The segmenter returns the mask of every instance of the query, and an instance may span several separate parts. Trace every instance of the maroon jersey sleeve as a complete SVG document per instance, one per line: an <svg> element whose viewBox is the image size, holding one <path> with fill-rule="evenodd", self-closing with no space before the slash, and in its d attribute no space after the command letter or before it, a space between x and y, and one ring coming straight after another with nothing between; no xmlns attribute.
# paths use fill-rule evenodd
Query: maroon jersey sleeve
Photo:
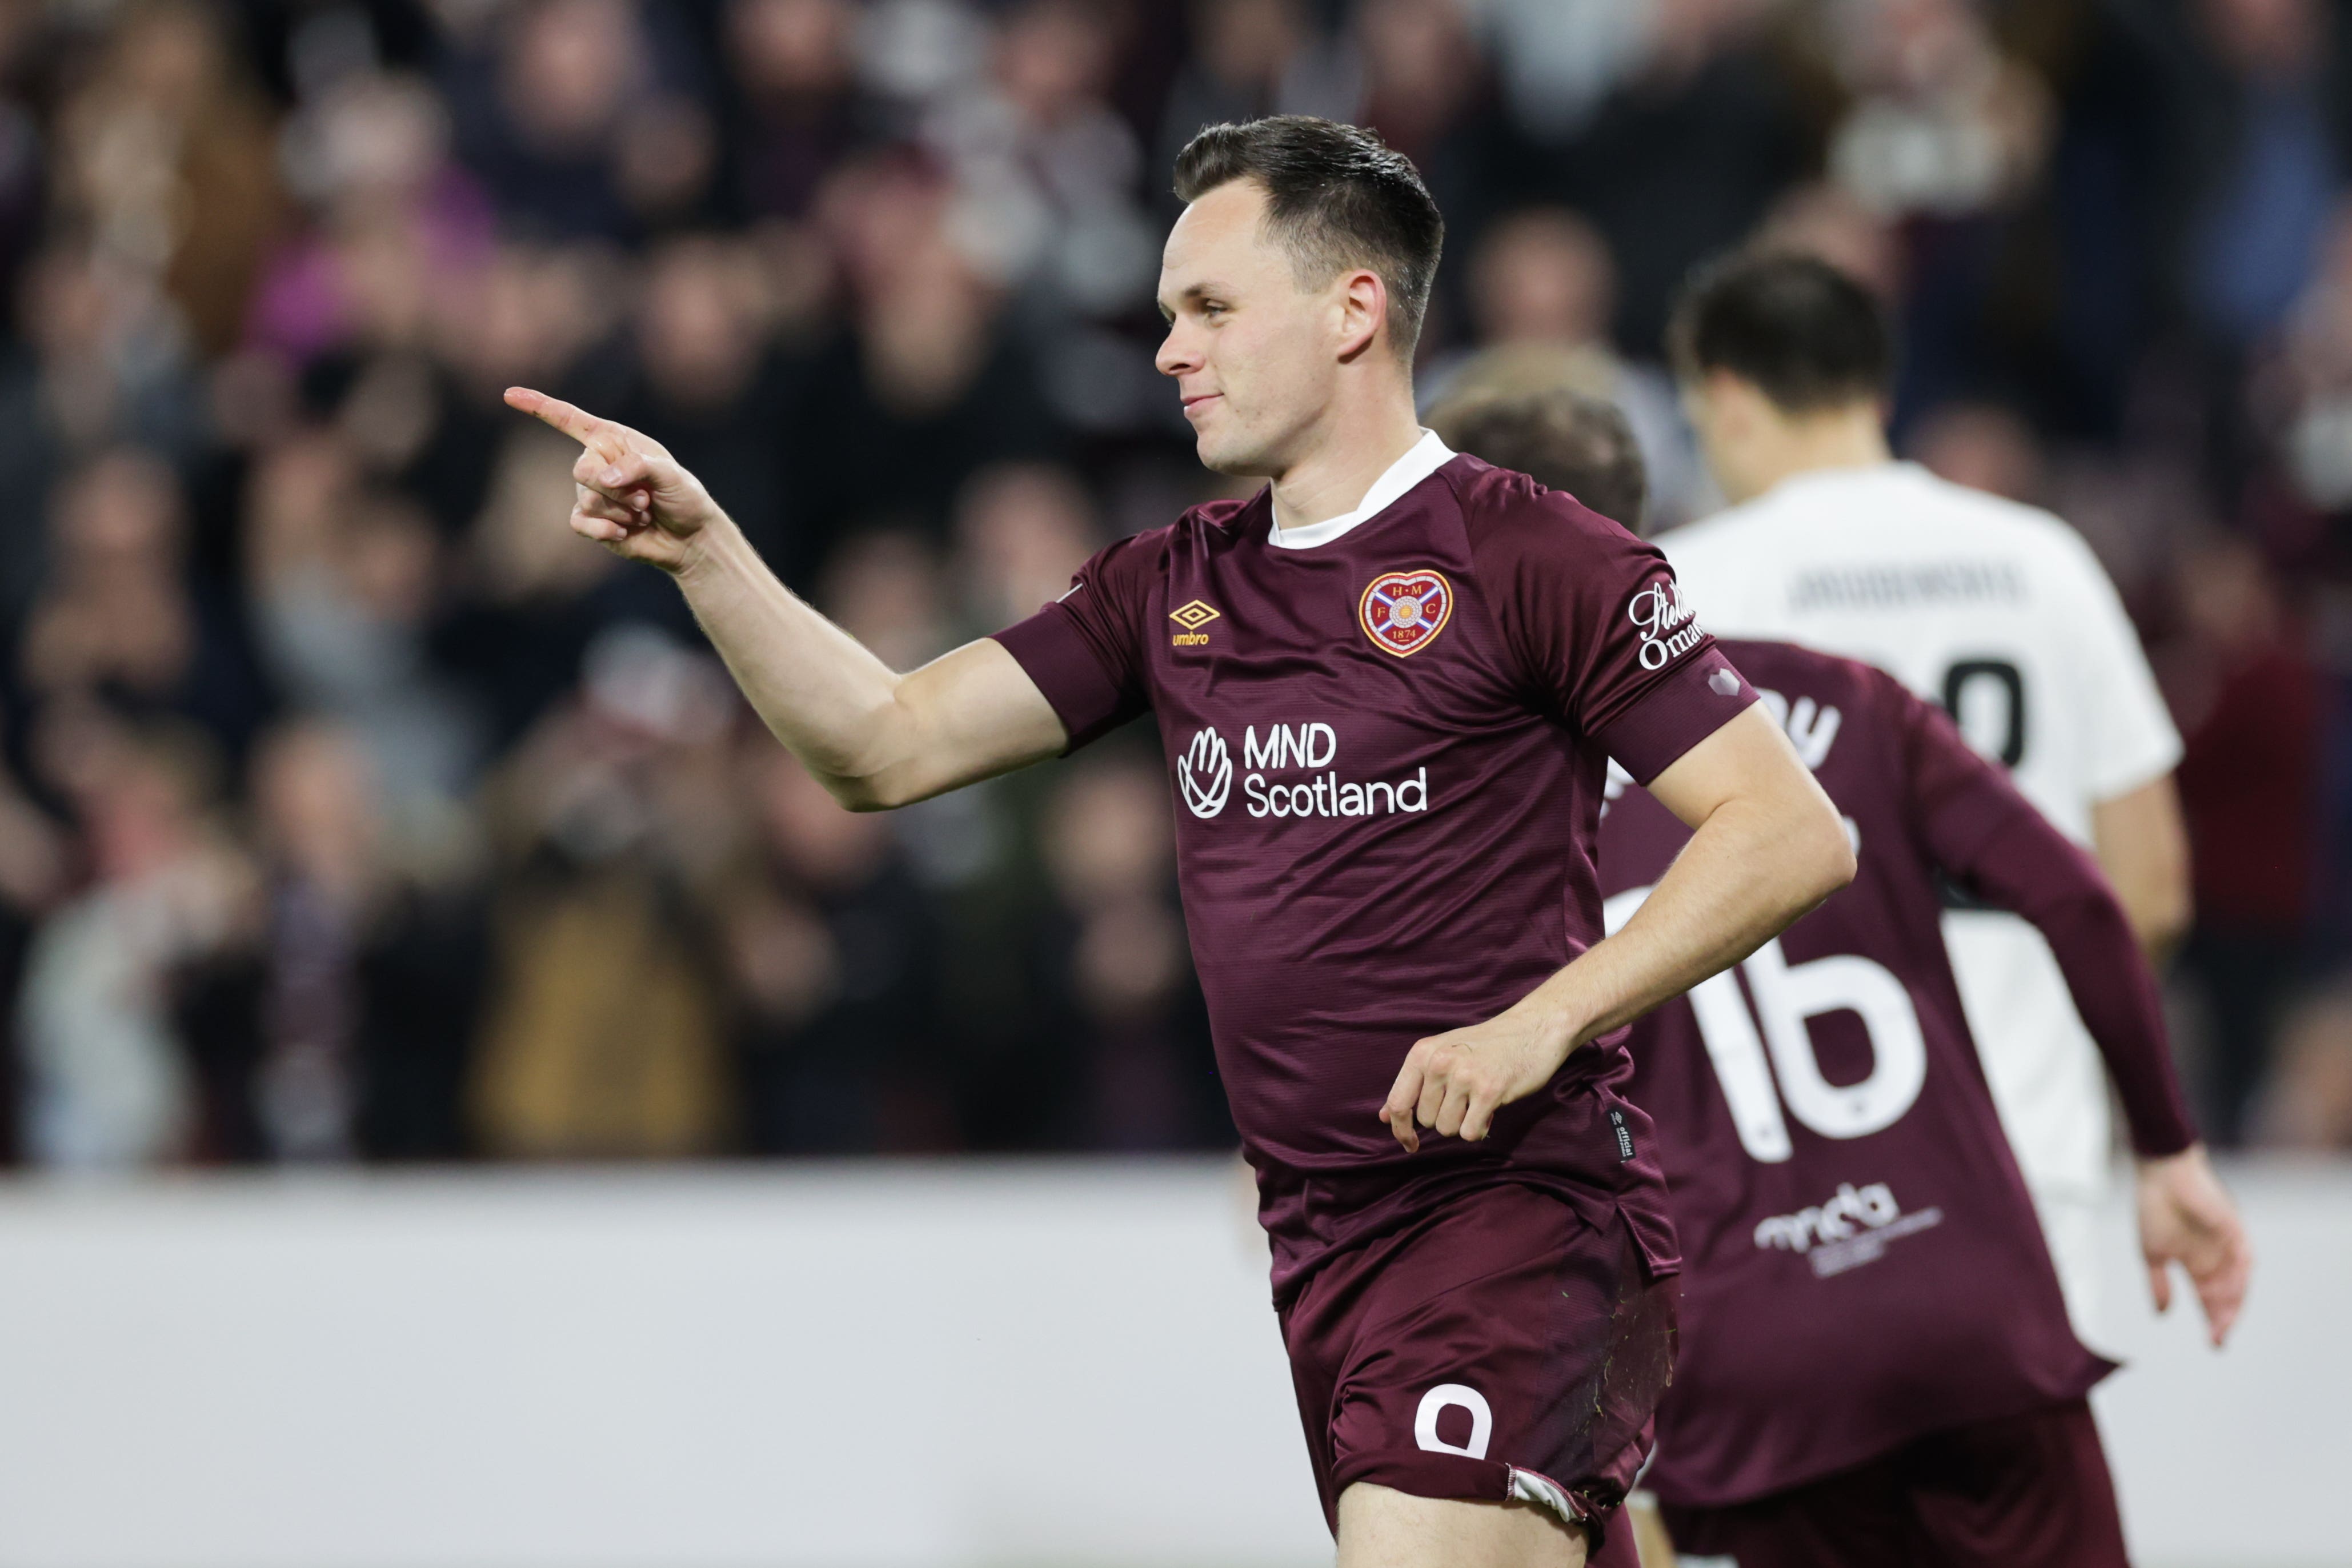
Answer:
<svg viewBox="0 0 2352 1568"><path fill-rule="evenodd" d="M1068 750L1075 750L1145 712L1150 706L1145 679L1144 628L1149 620L1152 587L1161 572L1170 530L1161 528L1123 539L1100 551L1077 570L1070 591L1027 619L995 633L993 639L1009 651L1053 706L1070 737Z"/></svg>
<svg viewBox="0 0 2352 1568"><path fill-rule="evenodd" d="M1477 476L1465 508L1481 580L1503 633L1542 708L1593 740L1643 786L1757 698L1696 622L1662 552L1561 492L1547 491L1522 475L1490 468Z"/></svg>
<svg viewBox="0 0 2352 1568"><path fill-rule="evenodd" d="M1934 862L1969 893L2030 920L2049 942L2076 1007L2115 1080L2137 1153L2152 1157L2179 1153L2197 1138L2169 1054L2157 986L2123 911L2095 861L2041 816L2000 771L1977 755L1948 717L1879 672L1872 674L1901 718L1910 816Z"/></svg>

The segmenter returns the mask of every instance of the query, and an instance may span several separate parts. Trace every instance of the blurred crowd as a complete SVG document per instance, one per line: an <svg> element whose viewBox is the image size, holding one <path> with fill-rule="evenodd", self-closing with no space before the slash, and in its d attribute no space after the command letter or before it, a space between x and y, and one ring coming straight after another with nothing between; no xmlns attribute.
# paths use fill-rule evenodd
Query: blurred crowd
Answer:
<svg viewBox="0 0 2352 1568"><path fill-rule="evenodd" d="M788 581L902 669L1034 610L1094 548L1216 492L1150 360L1171 156L1202 123L1283 110L1362 120L1420 162L1452 227L1421 369L1432 397L1475 349L1526 345L1623 406L1652 464L1654 528L1714 505L1659 361L1664 312L1694 263L1758 235L1828 254L1881 292L1904 329L1897 445L1948 477L2058 508L2100 549L2141 624L2184 733L2200 921L2172 975L2183 1057L2218 1142L2352 1146L2352 13L2316 0L0 0L0 484L12 502L0 563L0 990L6 1154L36 1165L1210 1147L1231 1141L1174 893L1166 784L1145 726L1066 762L885 818L844 813L749 719L669 585L568 535L570 445L499 405L503 386L529 382L646 430L700 474Z"/></svg>

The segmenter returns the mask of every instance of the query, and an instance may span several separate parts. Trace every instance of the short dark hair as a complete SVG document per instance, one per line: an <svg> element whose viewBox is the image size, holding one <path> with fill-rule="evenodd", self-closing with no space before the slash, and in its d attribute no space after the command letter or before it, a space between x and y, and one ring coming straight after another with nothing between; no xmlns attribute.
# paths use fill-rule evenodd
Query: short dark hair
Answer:
<svg viewBox="0 0 2352 1568"><path fill-rule="evenodd" d="M1433 410L1431 425L1450 446L1501 467L1525 473L1548 487L1568 492L1591 509L1638 533L1647 499L1647 469L1629 423L1615 404L1560 387L1530 392L1474 393Z"/></svg>
<svg viewBox="0 0 2352 1568"><path fill-rule="evenodd" d="M1883 395L1891 379L1894 353L1891 331L1878 302L1863 285L1818 256L1780 249L1736 252L1700 269L1685 286L1668 329L1668 348L1677 373L1690 381L1721 369L1754 384L1783 413L1811 413Z"/></svg>
<svg viewBox="0 0 2352 1568"><path fill-rule="evenodd" d="M1395 352L1409 366L1416 347L1444 243L1444 222L1411 160L1390 148L1371 131L1307 115L1285 115L1204 128L1185 145L1176 161L1174 192L1187 204L1235 180L1254 180L1266 193L1268 230L1290 251L1301 287L1318 287L1343 268L1364 267L1381 275L1389 295L1388 323Z"/></svg>

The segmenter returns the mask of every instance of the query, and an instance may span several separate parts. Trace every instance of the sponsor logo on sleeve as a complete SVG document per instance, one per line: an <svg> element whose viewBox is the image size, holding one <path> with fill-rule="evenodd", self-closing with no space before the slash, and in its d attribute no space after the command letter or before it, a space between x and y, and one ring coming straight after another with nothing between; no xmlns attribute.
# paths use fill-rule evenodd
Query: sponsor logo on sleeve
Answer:
<svg viewBox="0 0 2352 1568"><path fill-rule="evenodd" d="M1381 650L1402 658L1417 652L1436 637L1450 618L1454 597L1450 584L1443 575L1430 568L1384 573L1369 583L1360 601L1360 623L1370 640Z"/></svg>
<svg viewBox="0 0 2352 1568"><path fill-rule="evenodd" d="M1640 636L1639 661L1644 670L1656 671L1696 645L1706 633L1695 620L1692 607L1685 601L1681 585L1668 578L1637 591L1629 601L1627 615Z"/></svg>

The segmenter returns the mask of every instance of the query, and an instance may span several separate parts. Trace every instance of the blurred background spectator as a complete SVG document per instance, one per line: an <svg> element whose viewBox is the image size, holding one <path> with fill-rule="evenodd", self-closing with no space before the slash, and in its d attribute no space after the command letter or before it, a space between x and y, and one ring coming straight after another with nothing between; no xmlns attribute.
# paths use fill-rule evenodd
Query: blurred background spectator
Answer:
<svg viewBox="0 0 2352 1568"><path fill-rule="evenodd" d="M1615 400L1648 457L1654 528L1712 508L1658 342L1669 299L1691 265L1752 237L1819 251L1866 281L1903 325L1897 446L1949 478L2060 509L2105 557L2154 651L2182 728L2200 917L2172 977L2184 1053L2218 1141L2352 1148L2352 19L2325 0L103 0L0 13L0 476L16 505L0 574L1 1150L40 1165L1196 1147L1231 1141L1175 895L1165 779L1150 733L886 819L843 813L748 717L668 585L568 536L570 447L501 409L500 388L529 381L642 426L704 476L788 581L902 667L1031 612L1098 546L1214 492L1151 359L1170 160L1204 122L1294 110L1363 120L1422 162L1452 231L1422 355L1433 403L1474 355Z"/></svg>

